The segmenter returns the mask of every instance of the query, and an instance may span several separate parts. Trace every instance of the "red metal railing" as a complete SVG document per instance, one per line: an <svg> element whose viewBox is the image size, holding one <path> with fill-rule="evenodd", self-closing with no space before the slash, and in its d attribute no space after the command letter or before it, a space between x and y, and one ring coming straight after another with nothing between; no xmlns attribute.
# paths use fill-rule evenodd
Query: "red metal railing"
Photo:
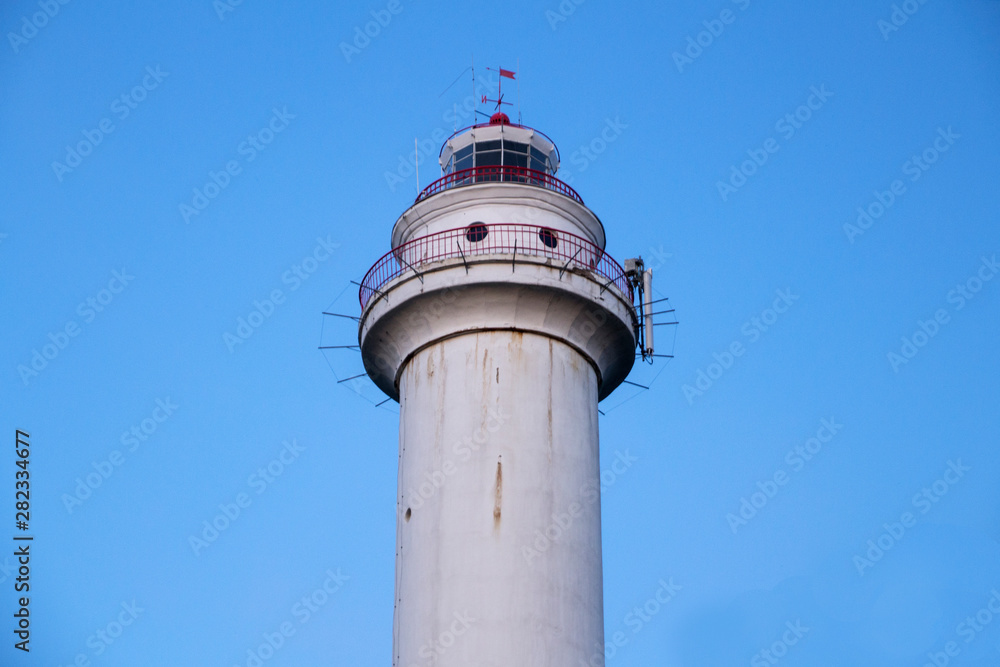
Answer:
<svg viewBox="0 0 1000 667"><path fill-rule="evenodd" d="M551 175L544 172L516 166L479 166L450 173L435 181L422 191L417 197L415 201L419 201L450 188L488 182L509 182L527 184L546 188L569 197L582 204L583 200L570 186Z"/></svg>
<svg viewBox="0 0 1000 667"><path fill-rule="evenodd" d="M507 254L551 258L567 269L581 269L593 272L605 286L613 285L632 302L632 288L621 266L598 246L583 238L567 232L534 225L516 224L491 224L475 223L469 227L444 231L413 239L395 248L378 260L361 281L359 299L363 310L371 297L379 292L385 284L410 270L418 272L428 264L441 260L493 254Z"/></svg>

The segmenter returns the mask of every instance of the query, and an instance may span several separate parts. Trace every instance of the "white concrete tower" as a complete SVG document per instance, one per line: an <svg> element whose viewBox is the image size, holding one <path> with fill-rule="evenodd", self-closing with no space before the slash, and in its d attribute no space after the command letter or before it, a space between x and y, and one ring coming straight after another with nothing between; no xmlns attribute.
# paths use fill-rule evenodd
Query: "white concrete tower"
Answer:
<svg viewBox="0 0 1000 667"><path fill-rule="evenodd" d="M604 227L572 188L554 177L559 165L558 150L546 136L496 113L488 123L465 129L448 139L439 156L444 176L426 188L394 224L391 249L362 280L359 341L367 374L388 396L400 402L397 539L393 663L394 667L577 667L603 664L603 608L598 427L598 401L614 390L628 374L635 359L638 329L631 277L606 253Z"/></svg>

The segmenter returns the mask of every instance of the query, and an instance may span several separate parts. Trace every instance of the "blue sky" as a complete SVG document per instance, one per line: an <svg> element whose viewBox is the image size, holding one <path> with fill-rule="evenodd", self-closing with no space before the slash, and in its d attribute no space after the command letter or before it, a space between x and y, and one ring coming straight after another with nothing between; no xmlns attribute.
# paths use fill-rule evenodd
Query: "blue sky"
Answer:
<svg viewBox="0 0 1000 667"><path fill-rule="evenodd" d="M288 631L264 665L390 665L398 411L368 383L337 383L362 369L354 352L320 352L316 346L353 342L353 323L321 316L323 310L357 314L356 280L389 248L390 227L419 189L407 165L415 138L426 147L472 120L464 106L474 88L465 70L474 54L480 85L489 66L518 69L522 121L550 135L563 153L563 176L603 220L614 258L643 255L682 324L658 329L660 350L677 358L635 370L632 379L652 389L621 388L601 405L602 466L627 453L636 462L607 483L602 497L607 665L997 665L1000 658L1000 537L998 337L1000 210L997 197L1000 89L1000 3L993 0L813 3L714 0L683 3L536 2L474 3L132 3L125 5L17 1L0 8L2 79L0 297L8 310L0 334L0 423L11 445L17 428L31 433L31 653L12 647L13 558L0 556L3 665L243 665L274 632ZM14 535L14 447L1 465L7 540ZM421 187L434 178L436 146L420 159ZM675 591L668 603L654 601L664 582Z"/></svg>

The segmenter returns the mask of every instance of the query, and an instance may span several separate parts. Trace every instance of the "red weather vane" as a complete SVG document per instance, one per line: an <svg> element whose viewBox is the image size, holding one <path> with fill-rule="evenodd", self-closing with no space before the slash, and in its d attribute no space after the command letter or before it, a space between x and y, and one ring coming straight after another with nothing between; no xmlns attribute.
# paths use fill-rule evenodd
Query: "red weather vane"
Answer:
<svg viewBox="0 0 1000 667"><path fill-rule="evenodd" d="M511 103L503 101L502 88L502 78L506 77L515 80L516 72L500 68L497 70L487 67L487 71L498 71L500 76L498 83L498 98L495 100L488 99L485 93L482 97L482 103L492 102L496 104L497 111L500 111L502 103L503 104L511 105Z"/></svg>

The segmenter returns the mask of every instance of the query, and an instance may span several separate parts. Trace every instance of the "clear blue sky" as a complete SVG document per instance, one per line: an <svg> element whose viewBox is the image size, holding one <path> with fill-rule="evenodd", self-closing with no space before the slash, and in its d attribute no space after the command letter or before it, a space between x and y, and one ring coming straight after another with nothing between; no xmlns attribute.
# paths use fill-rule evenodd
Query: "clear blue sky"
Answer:
<svg viewBox="0 0 1000 667"><path fill-rule="evenodd" d="M353 342L353 322L324 320L322 310L357 314L356 280L389 248L389 230L418 188L400 161L453 129L472 90L467 65L519 68L522 121L549 134L561 149L567 178L604 222L613 257L644 256L682 324L659 329L661 349L677 359L634 371L650 391L622 388L601 405L602 463L608 469L620 451L638 460L604 489L605 625L611 666L897 665L1000 665L1000 573L998 329L1000 233L997 183L1000 148L1000 1L823 3L751 0L675 3L545 2L461 3L179 2L126 4L16 0L0 8L1 154L0 299L6 310L0 337L0 424L8 444L0 466L6 541L14 534L14 430L31 433L31 654L13 649L13 558L0 557L0 665L191 665L244 665L270 633L293 630L264 665L390 665L398 411L367 384L336 383L362 368L354 353L319 352L317 345ZM197 549L190 540L214 520L225 529ZM679 588L665 605L654 601L662 581ZM425 154L420 185L429 183L437 167Z"/></svg>

